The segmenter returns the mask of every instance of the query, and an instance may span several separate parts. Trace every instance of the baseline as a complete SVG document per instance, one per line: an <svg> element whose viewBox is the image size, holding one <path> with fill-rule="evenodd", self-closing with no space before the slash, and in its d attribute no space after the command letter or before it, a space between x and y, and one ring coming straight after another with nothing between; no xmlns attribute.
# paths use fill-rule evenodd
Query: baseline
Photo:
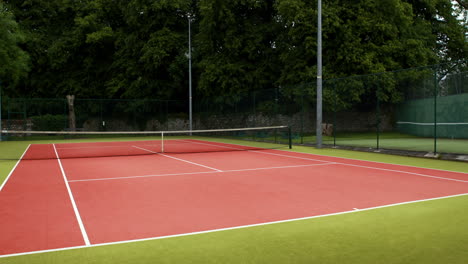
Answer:
<svg viewBox="0 0 468 264"><path fill-rule="evenodd" d="M89 246L77 246L60 248L47 250L43 250L12 254L0 255L0 258L4 258L11 257L29 255L62 251L107 246L117 245L130 243L134 243L157 240L198 235L233 230L276 224L307 220L318 218L329 217L362 212L381 209L397 206L418 203L459 197L468 196L468 193L452 195L427 199L417 200L379 206L366 208L355 210L356 209L334 213L291 219L269 222L247 225L224 228L209 230L187 233L164 236L160 236L148 238L127 240L114 242L93 244Z"/></svg>

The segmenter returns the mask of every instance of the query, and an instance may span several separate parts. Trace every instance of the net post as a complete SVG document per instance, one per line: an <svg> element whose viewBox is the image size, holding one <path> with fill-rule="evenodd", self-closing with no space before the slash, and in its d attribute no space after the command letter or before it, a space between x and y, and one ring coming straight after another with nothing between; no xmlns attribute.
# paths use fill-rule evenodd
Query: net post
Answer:
<svg viewBox="0 0 468 264"><path fill-rule="evenodd" d="M288 126L288 141L289 149L292 149L292 139L291 126Z"/></svg>
<svg viewBox="0 0 468 264"><path fill-rule="evenodd" d="M164 132L161 132L161 153L164 153Z"/></svg>

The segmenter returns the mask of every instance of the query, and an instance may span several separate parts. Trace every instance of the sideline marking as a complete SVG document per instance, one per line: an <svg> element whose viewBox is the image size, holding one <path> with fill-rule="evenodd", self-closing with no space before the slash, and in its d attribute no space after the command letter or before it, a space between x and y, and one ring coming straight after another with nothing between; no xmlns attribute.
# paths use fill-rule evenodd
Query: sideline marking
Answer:
<svg viewBox="0 0 468 264"><path fill-rule="evenodd" d="M207 166L197 163L193 162L178 158L174 157L164 154L153 151L143 148L136 146L132 146L135 148L136 148L147 151L148 152L160 155L166 157L181 161L195 165L199 166L213 170L220 172L222 172L222 170L221 170Z"/></svg>
<svg viewBox="0 0 468 264"><path fill-rule="evenodd" d="M210 233L224 231L240 229L267 225L291 222L326 217L354 213L359 213L361 212L390 207L408 204L437 200L449 198L459 197L468 195L468 193L463 193L454 195L431 198L391 204L373 207L364 208L359 210L352 210L320 215L298 218L275 221L248 225L230 227L217 229L186 233L164 236L148 238L130 240L113 242L94 244L89 246L81 246L61 248L45 250L11 254L7 255L0 255L0 258L18 256L35 254L42 253L62 251L75 249L90 248L98 247L103 246L123 244L130 243L147 241L187 236Z"/></svg>
<svg viewBox="0 0 468 264"><path fill-rule="evenodd" d="M339 162L333 162L336 164L365 168L370 169L388 171L402 173L419 176L426 177L434 178L444 180L468 183L468 180L463 180L443 177L435 176L424 174L417 173L400 170L387 169L383 168L367 166L347 163ZM314 159L302 157L287 155L255 150L247 150L247 151L256 153L260 153L264 154L273 155L292 158L307 160L324 162L328 161L318 159ZM243 149L225 146L218 146L218 145L199 142L191 142L193 143L200 144L217 146L222 148L226 148L239 150L243 150ZM396 165L398 166L404 166L406 165ZM372 161L364 161L367 162L374 162ZM380 164L386 164L385 162ZM391 165L395 165L397 164L389 164ZM432 170L434 169L426 168ZM294 152L297 153L299 152ZM303 153L306 154L308 153ZM360 160L355 160L358 161ZM417 168L419 167L414 167Z"/></svg>
<svg viewBox="0 0 468 264"><path fill-rule="evenodd" d="M0 187L0 191L2 191L3 187L4 187L11 176L20 162L22 161L22 159L28 150L30 148L31 144L29 144L23 153L20 158L14 166L10 172L7 176L4 181Z"/></svg>
<svg viewBox="0 0 468 264"><path fill-rule="evenodd" d="M217 147L244 151L258 153L266 154L270 154L272 153L266 152L265 152L257 150L253 150L237 148L225 146L221 146L219 145L206 143L200 142L187 141L183 140L178 140L181 141L182 141L190 143L206 145L215 146ZM324 162L328 162L330 161L326 161L317 159L298 157L292 156L287 156L279 154L277 154L277 155L299 159L314 161ZM334 162L332 163L336 163L338 162ZM272 154L273 155L275 155L276 154ZM228 144L227 142L226 144Z"/></svg>
<svg viewBox="0 0 468 264"><path fill-rule="evenodd" d="M289 151L279 149L275 149L275 151L279 151L283 152L300 154L317 156L330 158L343 159L352 161L365 162L375 163L378 164L391 165L403 167L415 168L420 169L424 169L436 171L445 172L455 173L468 175L468 173L464 172L449 170L440 169L427 167L421 167L412 165L408 165L393 163L389 163L380 161L376 161L361 159L363 160L344 157L335 156L331 155L327 155L310 153L303 152ZM345 150L348 151L352 152L352 150ZM419 158L417 157L412 157L415 158Z"/></svg>
<svg viewBox="0 0 468 264"><path fill-rule="evenodd" d="M196 172L181 173L165 174L155 174L149 175L131 176L120 177L104 178L86 179L78 180L71 180L68 182L78 182L95 181L110 180L129 179L138 178L153 177L174 176L178 176L198 174L202 174L223 173L233 172L252 171L260 170L279 169L287 168L302 167L308 167L315 166L332 165L336 163L323 163L321 164L314 164L296 165L277 167L252 168L248 169L242 169L218 171Z"/></svg>
<svg viewBox="0 0 468 264"><path fill-rule="evenodd" d="M77 207L72 193L70 187L68 183L68 180L65 173L60 159L54 144L52 144L59 164L66 187L74 210L75 214L77 220L84 240L86 246L90 246L91 245L86 231L79 212Z"/></svg>
<svg viewBox="0 0 468 264"><path fill-rule="evenodd" d="M468 180L462 180L450 178L448 178L423 174L411 172L399 170L388 169L368 166L353 164L338 162L334 162L337 164L348 166L358 167L370 169L378 170L395 172L409 174L418 176L427 177L445 180L467 183L468 183ZM264 152L258 151L253 151L255 152L273 155L288 157L295 157L293 156L286 155L275 153ZM296 158L303 159L308 159L306 158L298 157Z"/></svg>
<svg viewBox="0 0 468 264"><path fill-rule="evenodd" d="M330 155L317 154L311 153L292 151L280 149L274 149L274 151L278 151L282 152L291 153L301 154L311 156L315 156L331 158L362 162L367 162L379 164L399 166L402 167L406 167L422 169L432 170L436 171L463 174L468 174L468 173L457 171L440 169L427 167L423 167L411 165L407 165L401 164L391 163L361 159L355 159L346 157L342 157ZM195 140L202 141L202 140L197 139L190 140L179 140L189 142L200 144L207 144L200 142L194 142ZM211 144L209 145L218 146L224 148L229 148L239 150L246 150L244 149L236 148ZM250 147L248 146L239 144L231 143L221 143L226 144L245 147ZM258 151L257 152L264 153L266 152ZM319 161L324 161L322 160L316 160ZM212 143L217 143L216 141ZM264 150L269 150L268 148ZM301 157L296 157L299 158ZM347 163L342 163L345 164Z"/></svg>

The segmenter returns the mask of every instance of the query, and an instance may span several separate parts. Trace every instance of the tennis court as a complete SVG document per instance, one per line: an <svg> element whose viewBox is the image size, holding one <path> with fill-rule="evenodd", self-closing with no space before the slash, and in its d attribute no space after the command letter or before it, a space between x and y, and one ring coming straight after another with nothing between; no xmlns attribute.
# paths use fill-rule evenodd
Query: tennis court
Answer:
<svg viewBox="0 0 468 264"><path fill-rule="evenodd" d="M163 140L78 143L32 144L28 147L1 187L0 198L2 224L0 228L0 255L5 256L154 239L238 228L353 212L406 203L468 194L468 174L462 173L300 153L278 149L266 149L191 138Z"/></svg>

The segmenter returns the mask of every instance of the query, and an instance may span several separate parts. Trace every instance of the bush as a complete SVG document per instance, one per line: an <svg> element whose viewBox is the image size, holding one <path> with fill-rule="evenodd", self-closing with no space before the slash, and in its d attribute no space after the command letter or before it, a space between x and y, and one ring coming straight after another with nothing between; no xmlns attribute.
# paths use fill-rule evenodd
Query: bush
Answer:
<svg viewBox="0 0 468 264"><path fill-rule="evenodd" d="M42 131L58 131L65 130L68 126L68 117L65 115L56 115L46 114L48 115L35 116L31 117L33 130Z"/></svg>

